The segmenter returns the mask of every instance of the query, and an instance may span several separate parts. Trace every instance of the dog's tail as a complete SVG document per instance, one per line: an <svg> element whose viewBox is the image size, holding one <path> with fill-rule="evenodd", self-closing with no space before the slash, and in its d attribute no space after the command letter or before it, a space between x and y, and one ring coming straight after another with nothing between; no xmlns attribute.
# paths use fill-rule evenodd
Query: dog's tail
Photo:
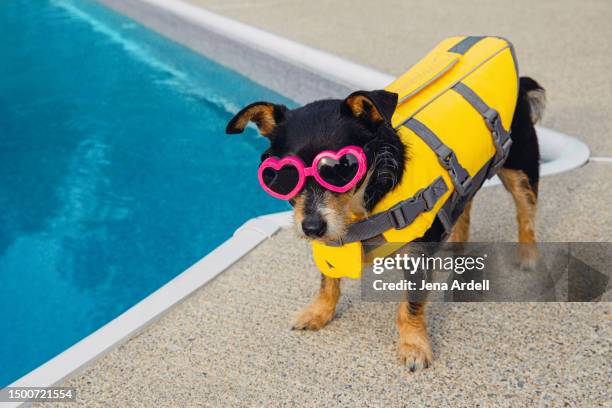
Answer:
<svg viewBox="0 0 612 408"><path fill-rule="evenodd" d="M533 124L535 124L540 121L544 112L546 101L546 94L544 88L533 79L529 77L520 77L519 84L519 103L526 108Z"/></svg>

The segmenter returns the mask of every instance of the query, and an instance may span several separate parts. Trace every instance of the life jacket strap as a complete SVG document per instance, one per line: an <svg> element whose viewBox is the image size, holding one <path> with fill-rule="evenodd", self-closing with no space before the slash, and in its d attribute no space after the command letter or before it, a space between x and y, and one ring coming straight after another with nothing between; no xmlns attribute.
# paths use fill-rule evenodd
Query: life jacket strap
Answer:
<svg viewBox="0 0 612 408"><path fill-rule="evenodd" d="M459 162L454 151L442 142L434 132L429 129L426 125L414 118L411 118L403 124L410 129L426 143L434 152L437 156L439 163L447 170L455 188L460 195L466 195L472 183L472 179L467 171Z"/></svg>
<svg viewBox="0 0 612 408"><path fill-rule="evenodd" d="M469 87L460 81L451 88L458 93L478 111L483 117L487 126L491 132L496 151L496 156L489 169L487 176L488 179L494 176L507 159L512 142L510 134L503 126L499 113L488 105Z"/></svg>
<svg viewBox="0 0 612 408"><path fill-rule="evenodd" d="M325 243L330 246L341 246L348 243L367 240L379 235L388 230L394 228L399 230L404 228L410 224L422 213L433 209L437 202L448 190L448 188L442 177L438 177L435 181L425 188L420 190L412 197L400 202L387 210L364 220L356 222L350 225L347 232L341 240Z"/></svg>
<svg viewBox="0 0 612 408"><path fill-rule="evenodd" d="M478 42L487 37L481 36L467 36L452 47L447 50L451 52L463 55Z"/></svg>
<svg viewBox="0 0 612 408"><path fill-rule="evenodd" d="M472 184L466 195L461 195L456 191L449 197L439 210L437 214L438 219L444 228L445 232L442 239L446 239L451 233L453 227L463 212L466 204L472 199L475 194L481 187L488 175L494 161L496 157L492 157L472 178Z"/></svg>

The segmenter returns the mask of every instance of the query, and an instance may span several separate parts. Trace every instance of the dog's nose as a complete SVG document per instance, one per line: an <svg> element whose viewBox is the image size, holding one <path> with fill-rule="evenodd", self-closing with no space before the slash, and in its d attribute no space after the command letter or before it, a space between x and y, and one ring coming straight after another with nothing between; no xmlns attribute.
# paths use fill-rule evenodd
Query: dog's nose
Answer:
<svg viewBox="0 0 612 408"><path fill-rule="evenodd" d="M305 218L302 222L302 229L305 235L315 238L322 237L325 233L327 228L327 224L322 218L310 216Z"/></svg>

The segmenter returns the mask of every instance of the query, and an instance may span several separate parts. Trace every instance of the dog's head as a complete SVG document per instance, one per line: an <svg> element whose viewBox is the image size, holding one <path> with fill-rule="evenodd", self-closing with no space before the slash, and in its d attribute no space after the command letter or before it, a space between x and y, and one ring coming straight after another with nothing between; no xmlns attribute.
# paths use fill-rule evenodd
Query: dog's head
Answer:
<svg viewBox="0 0 612 408"><path fill-rule="evenodd" d="M373 91L358 91L343 100L323 100L314 102L290 111L285 106L264 102L253 103L242 109L228 124L226 133L241 133L250 121L258 127L260 133L270 140L270 146L260 158L297 156L308 168L318 153L326 150L337 151L347 146L357 146L363 148L367 161L367 172L355 186L348 191L341 193L331 191L323 187L312 177L307 177L303 187L290 201L294 209L295 225L299 236L326 241L341 239L352 221L367 215L381 198L398 184L402 176L406 154L404 146L391 125L391 119L397 103L397 95L383 90Z"/></svg>

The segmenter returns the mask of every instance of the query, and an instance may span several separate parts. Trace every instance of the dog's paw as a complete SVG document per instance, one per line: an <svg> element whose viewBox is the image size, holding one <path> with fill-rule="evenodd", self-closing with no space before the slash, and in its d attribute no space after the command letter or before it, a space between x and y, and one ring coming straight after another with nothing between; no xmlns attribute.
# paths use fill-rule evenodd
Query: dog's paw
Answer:
<svg viewBox="0 0 612 408"><path fill-rule="evenodd" d="M433 360L433 353L429 344L423 345L419 345L407 343L400 343L398 349L398 358L401 364L406 365L412 372L422 369L429 367L429 366Z"/></svg>
<svg viewBox="0 0 612 408"><path fill-rule="evenodd" d="M519 263L519 268L523 271L531 272L535 272L536 270L537 260L535 259L521 259Z"/></svg>
<svg viewBox="0 0 612 408"><path fill-rule="evenodd" d="M519 258L519 266L521 270L528 271L535 271L539 255L538 247L534 244L519 244L518 250Z"/></svg>
<svg viewBox="0 0 612 408"><path fill-rule="evenodd" d="M304 309L299 313L295 323L292 328L294 330L318 330L325 326L333 317L334 313L333 309L322 307L316 304L312 304Z"/></svg>

